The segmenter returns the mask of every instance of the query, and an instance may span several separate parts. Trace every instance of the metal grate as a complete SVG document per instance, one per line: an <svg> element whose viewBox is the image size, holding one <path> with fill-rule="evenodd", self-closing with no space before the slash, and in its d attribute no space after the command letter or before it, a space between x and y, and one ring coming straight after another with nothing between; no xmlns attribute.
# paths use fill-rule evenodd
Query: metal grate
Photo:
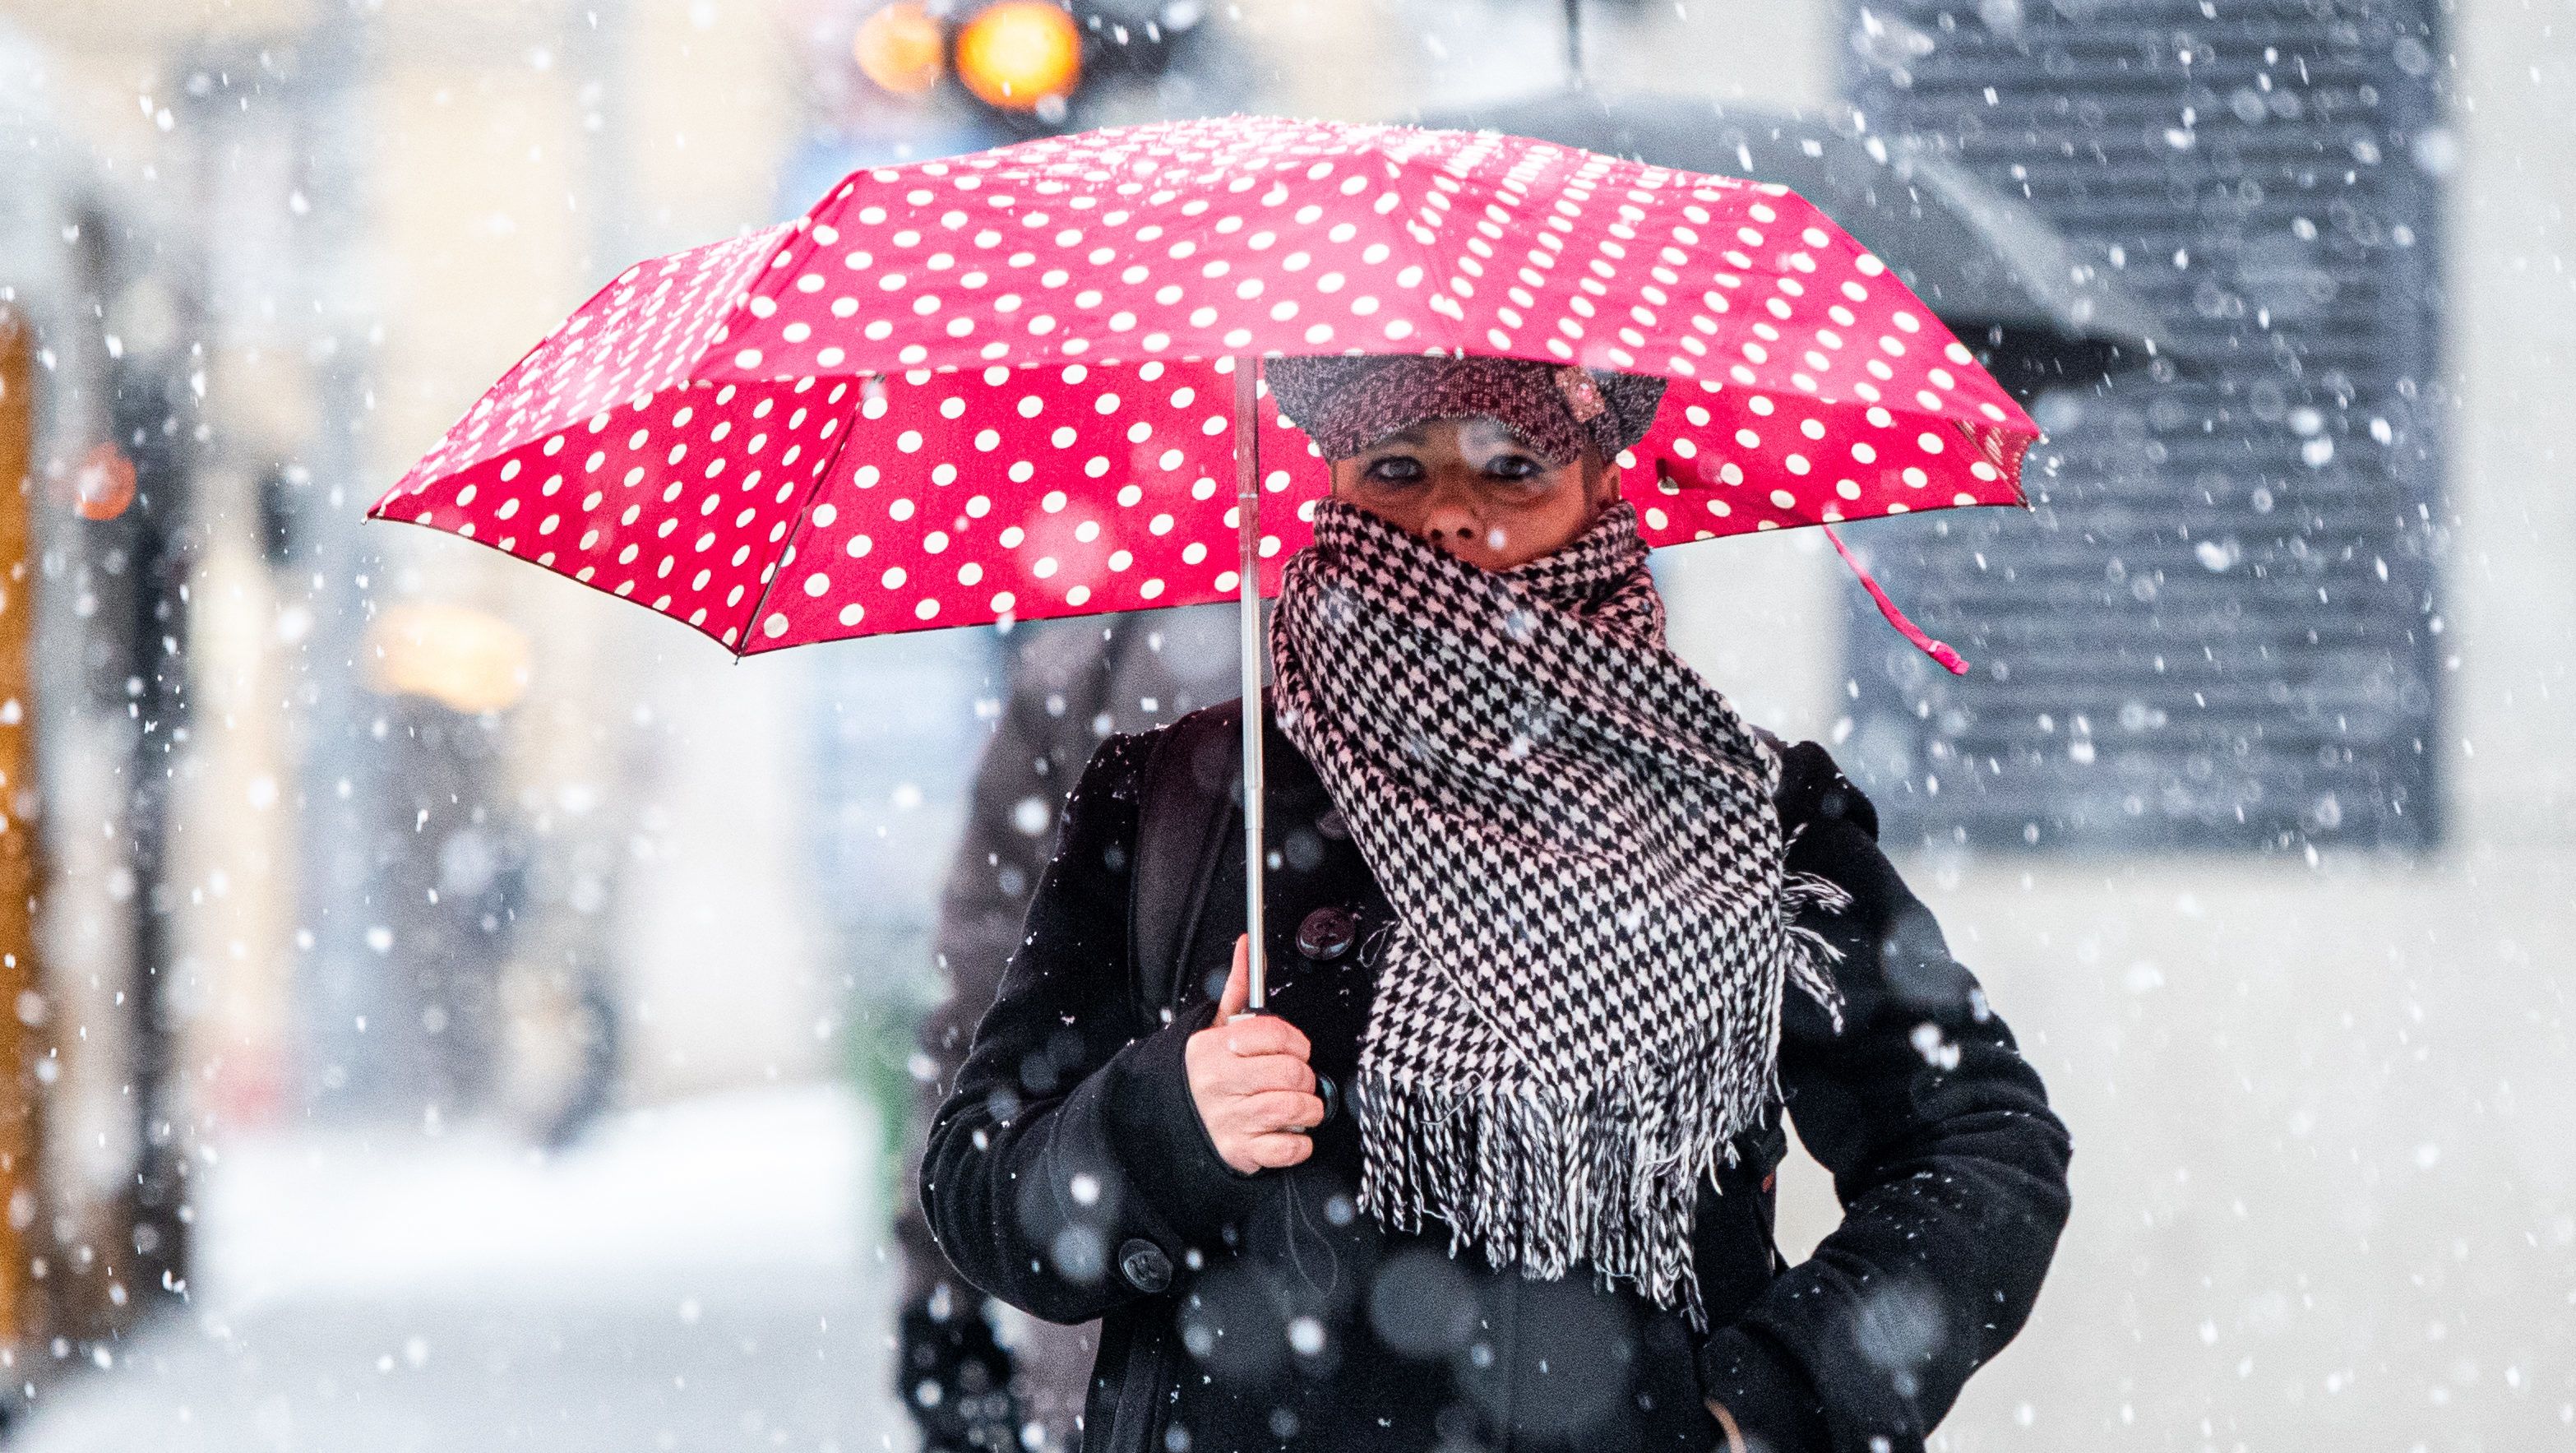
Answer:
<svg viewBox="0 0 2576 1453"><path fill-rule="evenodd" d="M2026 474L2034 513L1975 512L1850 529L1907 610L1977 663L1970 677L1949 679L1856 603L1851 622L1851 736L1837 751L1880 803L1892 841L2073 849L2423 847L2439 835L2434 719L2445 656L2432 564L2441 533L2436 248L2440 179L2455 157L2436 94L2440 49L2428 3L2150 0L1901 0L1855 8L1846 90L1872 134L1913 133L2037 208L2168 322L2182 366L2043 397L2032 409L2050 435Z"/></svg>

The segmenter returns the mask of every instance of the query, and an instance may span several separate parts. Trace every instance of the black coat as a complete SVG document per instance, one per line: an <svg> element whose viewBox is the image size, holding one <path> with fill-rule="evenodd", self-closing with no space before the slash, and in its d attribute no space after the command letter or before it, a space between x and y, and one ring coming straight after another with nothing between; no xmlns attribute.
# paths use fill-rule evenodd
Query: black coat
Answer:
<svg viewBox="0 0 2576 1453"><path fill-rule="evenodd" d="M1779 1071L1787 1109L1809 1151L1834 1174L1846 1219L1806 1263L1784 1266L1771 1240L1774 1168L1787 1150L1779 1112L1739 1139L1739 1162L1701 1195L1694 1258L1715 1334L1696 1338L1679 1316L1582 1272L1556 1283L1496 1270L1446 1236L1390 1234L1354 1206L1360 1143L1347 1113L1326 1121L1304 1165L1243 1176L1218 1158L1193 1105L1183 1063L1186 1037L1207 1025L1242 914L1239 817L1186 961L1203 971L1171 1010L1149 1019L1135 996L1128 909L1148 733L1105 742L1072 793L1022 941L930 1136L921 1194L930 1225L959 1272L992 1295L1054 1322L1104 1319L1082 1446L1121 1453L1225 1453L1239 1449L1708 1449L1723 1442L1704 1400L1723 1402L1747 1435L1782 1453L1911 1453L1951 1405L1968 1374L1996 1353L2024 1323L2067 1215L2069 1138L2004 1024L1875 844L1875 812L1812 742L1789 749L1777 807L1794 839L1789 865L1842 884L1853 905L1807 919L1839 948L1846 1023L1839 1036L1806 995L1788 992ZM1373 944L1391 911L1311 768L1273 727L1269 734L1271 1006L1310 1036L1315 1069L1349 1083L1372 990Z"/></svg>

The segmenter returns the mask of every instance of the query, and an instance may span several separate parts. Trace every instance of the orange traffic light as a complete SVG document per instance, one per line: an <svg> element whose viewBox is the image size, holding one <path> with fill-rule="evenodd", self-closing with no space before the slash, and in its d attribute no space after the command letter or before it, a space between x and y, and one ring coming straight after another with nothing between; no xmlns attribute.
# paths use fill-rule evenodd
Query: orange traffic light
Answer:
<svg viewBox="0 0 2576 1453"><path fill-rule="evenodd" d="M939 22L914 0L898 0L871 13L859 26L852 44L853 58L866 78L891 93L904 96L924 95L938 85L945 68L944 39Z"/></svg>
<svg viewBox="0 0 2576 1453"><path fill-rule="evenodd" d="M1030 111L1071 92L1081 75L1081 36L1073 19L1063 10L1042 0L1002 0L977 14L965 24L958 37L956 63L960 80L979 100L998 109Z"/></svg>

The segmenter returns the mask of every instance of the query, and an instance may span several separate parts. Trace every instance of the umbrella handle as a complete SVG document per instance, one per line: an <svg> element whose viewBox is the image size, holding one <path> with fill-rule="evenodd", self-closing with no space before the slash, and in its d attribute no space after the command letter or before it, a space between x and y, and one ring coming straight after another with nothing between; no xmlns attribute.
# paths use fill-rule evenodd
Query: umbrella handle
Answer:
<svg viewBox="0 0 2576 1453"><path fill-rule="evenodd" d="M1248 1008L1258 1012L1266 1006L1265 897L1265 846L1259 556L1258 388L1261 359L1255 354L1234 356L1234 439L1238 491L1241 707L1245 837L1246 918L1248 934Z"/></svg>

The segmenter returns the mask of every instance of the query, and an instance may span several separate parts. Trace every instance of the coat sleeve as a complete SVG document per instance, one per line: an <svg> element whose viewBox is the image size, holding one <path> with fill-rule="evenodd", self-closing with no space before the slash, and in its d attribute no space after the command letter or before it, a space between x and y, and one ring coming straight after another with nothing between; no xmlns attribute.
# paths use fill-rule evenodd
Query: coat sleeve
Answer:
<svg viewBox="0 0 2576 1453"><path fill-rule="evenodd" d="M1778 1453L1918 1453L1973 1371L2000 1351L2026 1321L2068 1215L2070 1136L1973 975L1951 957L1939 928L1876 845L1876 814L1813 742L1789 751L1780 802L1784 822L1799 832L1788 865L1832 880L1852 894L1849 908L1809 919L1842 953L1834 974L1846 1001L1841 1033L1804 994L1789 994L1779 1066L1785 1103L1803 1144L1834 1176L1845 1219L1807 1261L1782 1273L1744 1315L1701 1349L1705 1390Z"/></svg>
<svg viewBox="0 0 2576 1453"><path fill-rule="evenodd" d="M1080 1323L1136 1298L1164 1293L1247 1214L1263 1183L1220 1160L1190 1097L1182 1054L1188 1035L1205 1026L1214 1009L1207 1003L1170 1022L1147 1021L1132 1000L1128 916L1142 764L1154 738L1151 733L1104 742L1064 806L1057 852L1038 880L1022 936L929 1134L921 1181L921 1207L940 1248L963 1277L986 1293L1051 1322Z"/></svg>

